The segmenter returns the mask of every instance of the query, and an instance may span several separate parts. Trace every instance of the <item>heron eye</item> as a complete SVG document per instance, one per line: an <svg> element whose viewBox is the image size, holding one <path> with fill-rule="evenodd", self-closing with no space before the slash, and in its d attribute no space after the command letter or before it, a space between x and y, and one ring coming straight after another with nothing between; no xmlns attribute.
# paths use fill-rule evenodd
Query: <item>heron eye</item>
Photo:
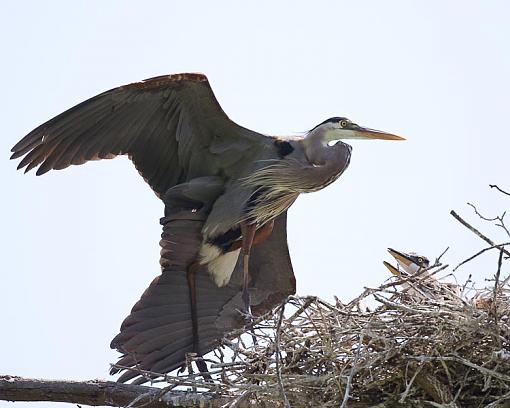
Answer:
<svg viewBox="0 0 510 408"><path fill-rule="evenodd" d="M424 260L422 259L424 258L419 257L418 260L419 263L422 264Z"/></svg>
<svg viewBox="0 0 510 408"><path fill-rule="evenodd" d="M348 123L346 120L342 120L341 122L340 120L340 126L343 128L347 127Z"/></svg>

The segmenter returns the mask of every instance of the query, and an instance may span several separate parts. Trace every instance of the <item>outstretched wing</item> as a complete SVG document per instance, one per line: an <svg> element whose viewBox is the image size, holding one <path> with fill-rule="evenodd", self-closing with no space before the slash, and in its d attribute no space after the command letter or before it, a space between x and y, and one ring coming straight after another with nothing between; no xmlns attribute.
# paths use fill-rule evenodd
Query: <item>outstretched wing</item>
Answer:
<svg viewBox="0 0 510 408"><path fill-rule="evenodd" d="M270 138L244 128L231 121L223 111L216 99L205 75L188 73L162 76L112 89L85 101L64 112L33 130L12 148L12 159L24 156L17 169L26 167L26 172L38 166L37 174L41 175L52 169L63 169L73 164L82 164L90 160L105 159L127 154L143 177L157 194L161 195L172 186L199 176L223 174L232 177L232 166L252 149L271 142Z"/></svg>
<svg viewBox="0 0 510 408"><path fill-rule="evenodd" d="M197 218L183 219L182 214L163 218L164 230L162 238L162 265L167 265L162 274L154 280L133 308L130 315L123 322L120 333L113 340L111 346L124 353L117 365L132 368L121 375L118 381L125 382L135 378L135 383L142 383L148 380L138 369L159 373L167 373L181 366L185 361L186 353L193 351L193 343L191 313L185 266L194 255L192 248L200 244L200 223ZM286 212L276 219L273 232L268 238L253 248L250 263L251 284L250 289L253 314L260 314L275 306L289 295L295 293L295 280L287 247L286 232ZM201 268L196 275L199 348L201 354L205 354L219 345L221 339L234 329L243 327L245 321L239 312L244 306L241 298L242 282L242 262L238 261L230 282L226 287L218 288L207 274L206 268ZM121 370L114 368L113 373Z"/></svg>

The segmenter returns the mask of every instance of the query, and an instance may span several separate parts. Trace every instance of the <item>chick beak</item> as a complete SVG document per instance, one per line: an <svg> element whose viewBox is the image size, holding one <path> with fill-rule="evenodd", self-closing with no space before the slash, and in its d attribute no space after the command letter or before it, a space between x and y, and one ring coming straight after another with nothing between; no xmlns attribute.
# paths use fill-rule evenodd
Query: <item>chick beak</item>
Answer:
<svg viewBox="0 0 510 408"><path fill-rule="evenodd" d="M388 262L387 261L383 261L383 263L390 272L394 275L398 277L401 277L401 272L396 268Z"/></svg>
<svg viewBox="0 0 510 408"><path fill-rule="evenodd" d="M388 253L389 251L390 255L394 257L400 264L409 268L411 265L415 263L407 254L397 251L391 248L388 248Z"/></svg>

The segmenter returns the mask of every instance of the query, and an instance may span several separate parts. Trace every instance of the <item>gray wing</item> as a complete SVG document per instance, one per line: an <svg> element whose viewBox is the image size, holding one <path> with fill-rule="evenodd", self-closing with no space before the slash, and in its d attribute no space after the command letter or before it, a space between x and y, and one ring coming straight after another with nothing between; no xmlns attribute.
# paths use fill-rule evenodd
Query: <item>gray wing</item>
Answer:
<svg viewBox="0 0 510 408"><path fill-rule="evenodd" d="M256 148L273 142L270 138L244 128L231 121L220 107L205 76L201 74L177 74L157 77L112 89L85 101L64 112L33 130L12 148L12 159L24 156L17 169L25 167L27 172L38 165L37 175L43 174L52 169L63 169L73 164L82 164L90 160L105 159L126 154L134 163L137 169L159 196L175 185L199 176L223 174L227 176L235 176L235 164L243 160L245 154L255 154Z"/></svg>
<svg viewBox="0 0 510 408"><path fill-rule="evenodd" d="M136 368L162 374L169 372L183 365L187 353L193 350L193 341L190 304L185 265L196 256L200 242L201 216L186 217L182 211L172 212L163 219L164 231L161 240L163 273L153 281L122 324L120 332L112 341L111 347L119 350L123 355L118 362L118 366L135 368L124 372L118 381L125 382L135 378L135 383L142 383L150 379L138 373ZM269 238L253 248L250 263L251 284L250 289L253 314L260 314L270 309L295 292L295 280L286 241L286 212L276 219L273 231ZM221 339L233 330L243 327L245 321L239 312L244 306L241 298L242 280L242 262L238 261L230 283L226 287L218 288L207 274L206 268L201 268L196 275L199 348L202 355L218 346ZM122 371L115 367L111 373Z"/></svg>

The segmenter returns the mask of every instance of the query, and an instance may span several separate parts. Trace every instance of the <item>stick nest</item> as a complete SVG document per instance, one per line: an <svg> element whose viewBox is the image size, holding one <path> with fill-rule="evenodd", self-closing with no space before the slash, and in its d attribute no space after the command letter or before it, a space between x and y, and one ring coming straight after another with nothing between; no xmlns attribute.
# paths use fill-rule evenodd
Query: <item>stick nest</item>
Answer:
<svg viewBox="0 0 510 408"><path fill-rule="evenodd" d="M203 381L197 373L176 377L165 376L167 383L191 387L194 391L206 389L232 400L231 406L354 407L377 406L432 406L455 407L476 406L497 407L510 400L510 304L508 280L500 281L498 273L492 288L479 290L437 280L432 275L446 268L437 264L406 279L396 278L376 289L368 289L348 304L326 302L316 297L291 297L270 313L254 322L254 327L223 341L223 345L205 360L210 363L212 381ZM197 357L190 356L190 362Z"/></svg>

